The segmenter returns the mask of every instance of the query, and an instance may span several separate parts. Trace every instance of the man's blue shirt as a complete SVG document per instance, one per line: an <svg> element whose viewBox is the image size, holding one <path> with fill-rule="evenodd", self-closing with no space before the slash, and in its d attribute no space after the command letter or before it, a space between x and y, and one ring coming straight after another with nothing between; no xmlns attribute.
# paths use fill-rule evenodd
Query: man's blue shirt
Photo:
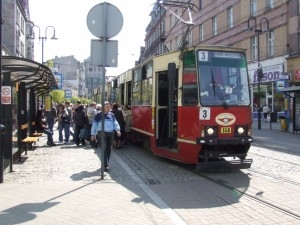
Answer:
<svg viewBox="0 0 300 225"><path fill-rule="evenodd" d="M113 114L114 113L109 112L106 114L104 114L104 131L107 132L120 131L120 127L118 123ZM91 135L94 136L100 131L102 131L102 121L101 123L102 116L102 112L98 113L97 113L93 121L91 131Z"/></svg>

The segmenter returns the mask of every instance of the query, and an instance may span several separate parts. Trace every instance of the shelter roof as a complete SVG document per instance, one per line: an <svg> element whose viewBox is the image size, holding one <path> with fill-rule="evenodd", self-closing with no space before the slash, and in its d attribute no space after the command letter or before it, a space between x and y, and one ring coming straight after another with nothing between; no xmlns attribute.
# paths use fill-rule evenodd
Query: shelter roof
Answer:
<svg viewBox="0 0 300 225"><path fill-rule="evenodd" d="M6 73L10 74L12 83L21 82L25 82L25 87L26 89L34 87L36 94L41 94L49 92L54 88L58 86L55 78L51 70L46 66L35 61L29 59L12 56L2 56L2 74L6 74Z"/></svg>

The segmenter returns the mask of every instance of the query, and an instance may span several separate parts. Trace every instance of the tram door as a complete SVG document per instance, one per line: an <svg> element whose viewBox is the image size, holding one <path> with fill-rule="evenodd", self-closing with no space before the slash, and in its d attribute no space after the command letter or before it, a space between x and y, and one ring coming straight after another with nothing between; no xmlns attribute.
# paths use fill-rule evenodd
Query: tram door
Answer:
<svg viewBox="0 0 300 225"><path fill-rule="evenodd" d="M156 84L157 89L156 91L157 95L156 104L156 142L157 146L165 147L168 149L172 150L176 149L177 131L177 87L178 81L177 83L178 74L174 63L168 69L168 71L162 71L158 73L157 86Z"/></svg>

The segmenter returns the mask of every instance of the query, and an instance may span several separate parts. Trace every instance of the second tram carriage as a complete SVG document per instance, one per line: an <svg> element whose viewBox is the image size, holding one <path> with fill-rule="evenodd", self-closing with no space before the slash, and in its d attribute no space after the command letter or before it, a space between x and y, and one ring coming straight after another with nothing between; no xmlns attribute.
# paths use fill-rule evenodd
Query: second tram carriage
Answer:
<svg viewBox="0 0 300 225"><path fill-rule="evenodd" d="M132 141L141 141L145 147L157 155L190 164L195 164L201 168L218 165L229 165L241 168L250 168L252 160L246 157L252 141L252 119L249 80L245 50L237 48L217 46L194 46L182 51L178 51L156 56L143 62L135 67L116 77L112 82L112 88L107 88L112 91L106 95L115 97L108 100L122 104L130 104L132 113L131 136Z"/></svg>

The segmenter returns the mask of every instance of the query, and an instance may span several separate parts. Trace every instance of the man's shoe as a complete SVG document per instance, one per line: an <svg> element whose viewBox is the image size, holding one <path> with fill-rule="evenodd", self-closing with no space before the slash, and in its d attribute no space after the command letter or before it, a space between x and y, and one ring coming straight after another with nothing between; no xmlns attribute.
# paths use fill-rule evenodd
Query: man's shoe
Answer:
<svg viewBox="0 0 300 225"><path fill-rule="evenodd" d="M104 169L105 172L108 172L110 169L108 165L106 165Z"/></svg>

